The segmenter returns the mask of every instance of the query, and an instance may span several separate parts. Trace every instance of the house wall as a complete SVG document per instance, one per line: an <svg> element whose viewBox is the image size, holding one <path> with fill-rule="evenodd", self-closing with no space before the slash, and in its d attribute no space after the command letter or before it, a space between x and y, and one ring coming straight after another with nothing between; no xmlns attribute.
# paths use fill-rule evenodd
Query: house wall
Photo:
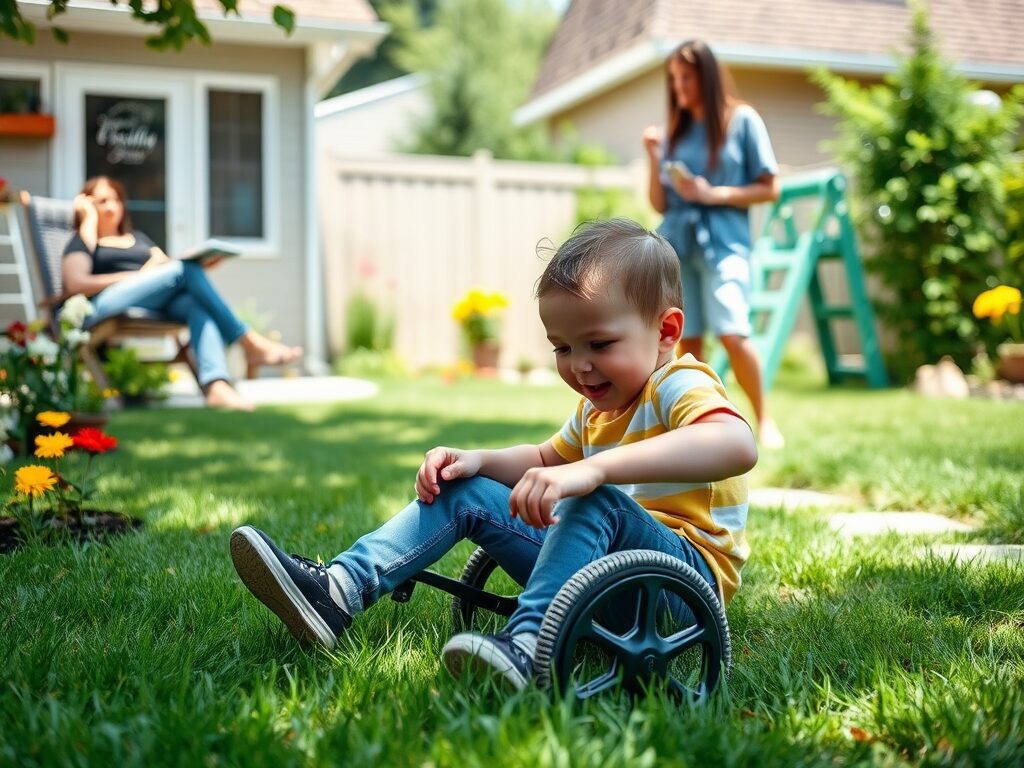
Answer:
<svg viewBox="0 0 1024 768"><path fill-rule="evenodd" d="M304 100L306 79L306 52L302 47L275 48L219 43L206 47L196 44L180 52L147 50L141 38L93 34L74 31L69 45L59 45L43 33L34 46L7 44L0 55L0 73L4 73L2 61L33 62L49 67L51 102L43 105L44 110L52 110L53 65L58 62L148 67L184 74L207 72L261 75L276 77L278 86L277 130L280 178L267 180L271 186L270 204L279 208L282 227L280 252L236 259L211 271L211 277L231 304L238 308L252 306L269 319L268 328L278 330L289 343L305 344L304 259L306 245L304 228L305 190L304 178L307 107ZM9 180L13 189L23 188L37 194L50 194L52 140L0 138L0 174Z"/></svg>
<svg viewBox="0 0 1024 768"><path fill-rule="evenodd" d="M316 117L317 157L325 157L325 152L337 152L352 156L370 156L396 153L402 143L406 143L416 121L428 113L430 105L425 89L421 87L330 114Z"/></svg>
<svg viewBox="0 0 1024 768"><path fill-rule="evenodd" d="M780 164L795 167L827 163L830 157L820 149L820 143L833 135L834 119L818 114L814 105L823 100L821 92L803 73L731 68L739 96L753 105L765 120ZM660 67L561 113L549 121L553 127L564 121L570 122L584 140L602 144L624 162L644 156L640 135L649 124L664 125L666 109L664 75Z"/></svg>

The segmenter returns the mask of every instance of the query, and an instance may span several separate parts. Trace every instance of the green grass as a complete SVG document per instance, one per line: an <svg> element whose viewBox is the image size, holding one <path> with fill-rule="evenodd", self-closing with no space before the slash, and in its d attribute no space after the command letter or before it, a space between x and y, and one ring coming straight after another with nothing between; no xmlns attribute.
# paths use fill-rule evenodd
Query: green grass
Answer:
<svg viewBox="0 0 1024 768"><path fill-rule="evenodd" d="M1024 757L1024 568L1005 565L964 565L919 555L920 539L838 540L826 525L827 513L754 508L749 519L754 554L744 573L745 585L729 609L736 663L727 690L703 709L680 708L657 696L635 704L613 695L580 707L535 690L510 696L479 680L453 681L439 664L439 650L451 632L447 596L421 586L406 606L385 600L358 620L335 653L303 650L237 580L226 551L229 532L243 522L262 527L290 551L327 559L407 502L422 452L433 444L496 445L545 439L557 428L574 399L562 389L516 388L489 382L463 382L451 388L428 379L386 384L379 399L335 406L267 409L252 415L181 410L119 413L110 427L125 447L110 458L101 484L103 505L146 518L145 531L104 545L31 547L0 559L0 765L210 765L540 766L689 765L1021 765ZM918 400L903 392L828 391L797 381L774 392L772 402L790 444L784 453L762 457L754 482L838 490L892 509L923 508L981 521L1006 518L1003 529L1012 532L1024 468L1024 409L1020 404ZM440 562L439 570L457 575L471 547L464 545Z"/></svg>

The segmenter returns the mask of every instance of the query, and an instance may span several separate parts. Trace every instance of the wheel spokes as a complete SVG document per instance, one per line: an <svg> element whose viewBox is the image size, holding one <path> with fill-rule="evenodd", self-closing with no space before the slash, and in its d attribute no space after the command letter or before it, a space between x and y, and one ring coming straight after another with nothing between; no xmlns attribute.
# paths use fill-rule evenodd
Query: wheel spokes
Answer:
<svg viewBox="0 0 1024 768"><path fill-rule="evenodd" d="M578 699L586 699L610 689L618 684L619 675L618 672L618 664L616 660L612 665L610 669L603 674L575 688L575 692Z"/></svg>
<svg viewBox="0 0 1024 768"><path fill-rule="evenodd" d="M658 604L661 591L661 584L653 581L644 581L638 588L636 615L634 627L642 638L649 640L658 636L657 627Z"/></svg>
<svg viewBox="0 0 1024 768"><path fill-rule="evenodd" d="M673 659L690 649L705 642L707 633L706 628L697 623L676 633L665 639L666 649L666 655L668 659Z"/></svg>
<svg viewBox="0 0 1024 768"><path fill-rule="evenodd" d="M593 619L586 619L587 628L580 634L580 639L584 639L589 641L599 648L615 656L621 653L624 649L623 644L624 638L613 633Z"/></svg>

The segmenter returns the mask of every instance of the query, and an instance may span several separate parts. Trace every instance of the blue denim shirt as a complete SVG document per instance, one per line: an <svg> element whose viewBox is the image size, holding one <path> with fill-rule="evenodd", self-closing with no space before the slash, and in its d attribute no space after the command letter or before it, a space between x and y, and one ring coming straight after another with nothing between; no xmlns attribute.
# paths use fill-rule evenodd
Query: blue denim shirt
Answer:
<svg viewBox="0 0 1024 768"><path fill-rule="evenodd" d="M678 141L672 153L664 152L664 160L680 160L696 175L704 176L712 186L747 186L765 174L777 175L778 166L764 122L752 106L742 105L734 109L716 169L709 173L707 135L703 121L695 121L688 132ZM666 210L663 221L658 230L672 245L682 260L694 252L702 253L710 265L730 254L750 255L751 235L747 208L728 206L707 206L683 200L673 188L666 173L662 172L661 180L666 196Z"/></svg>

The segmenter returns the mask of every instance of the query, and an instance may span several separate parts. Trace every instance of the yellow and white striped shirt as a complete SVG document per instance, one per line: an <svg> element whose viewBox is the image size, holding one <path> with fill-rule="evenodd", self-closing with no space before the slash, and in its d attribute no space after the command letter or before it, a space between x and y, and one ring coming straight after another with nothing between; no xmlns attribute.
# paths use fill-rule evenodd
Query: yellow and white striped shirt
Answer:
<svg viewBox="0 0 1024 768"><path fill-rule="evenodd" d="M729 401L723 386L713 370L689 354L668 363L653 373L641 394L627 411L612 419L595 409L588 399L582 398L574 414L550 441L555 451L569 462L581 460L617 446L638 442L693 423L700 418L713 412L724 411L743 417ZM715 482L695 483L644 483L615 486L631 497L656 519L690 541L704 556L715 574L724 600L728 602L740 586L740 571L750 552L745 533L748 505L746 480L743 476Z"/></svg>

